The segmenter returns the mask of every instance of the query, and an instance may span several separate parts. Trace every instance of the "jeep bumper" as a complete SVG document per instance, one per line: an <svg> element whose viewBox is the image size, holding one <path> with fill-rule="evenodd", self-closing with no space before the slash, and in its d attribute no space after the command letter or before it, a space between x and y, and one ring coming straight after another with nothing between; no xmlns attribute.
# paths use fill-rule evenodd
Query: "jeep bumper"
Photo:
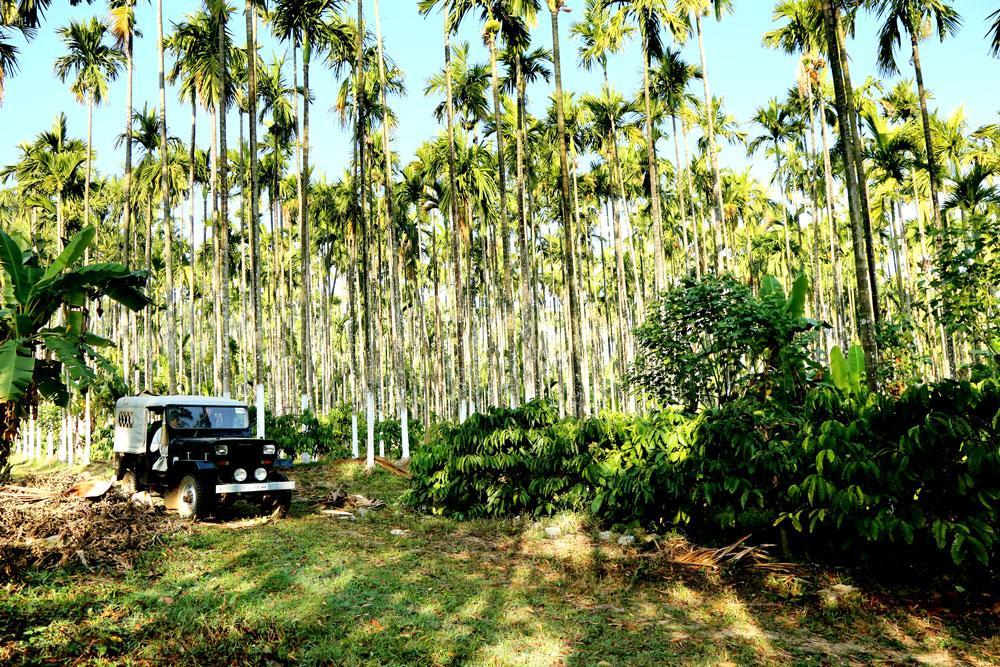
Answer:
<svg viewBox="0 0 1000 667"><path fill-rule="evenodd" d="M219 484L215 486L215 493L219 494L238 493L253 493L279 491L290 491L295 489L295 482L291 481L278 481L274 482L233 483L227 484Z"/></svg>

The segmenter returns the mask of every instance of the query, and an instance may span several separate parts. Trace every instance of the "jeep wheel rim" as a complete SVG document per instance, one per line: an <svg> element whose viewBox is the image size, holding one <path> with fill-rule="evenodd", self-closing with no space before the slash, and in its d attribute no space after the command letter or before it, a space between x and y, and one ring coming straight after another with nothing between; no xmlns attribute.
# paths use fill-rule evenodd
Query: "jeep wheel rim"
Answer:
<svg viewBox="0 0 1000 667"><path fill-rule="evenodd" d="M190 512L197 500L197 492L192 483L189 483L181 488L179 496L180 502L184 510Z"/></svg>

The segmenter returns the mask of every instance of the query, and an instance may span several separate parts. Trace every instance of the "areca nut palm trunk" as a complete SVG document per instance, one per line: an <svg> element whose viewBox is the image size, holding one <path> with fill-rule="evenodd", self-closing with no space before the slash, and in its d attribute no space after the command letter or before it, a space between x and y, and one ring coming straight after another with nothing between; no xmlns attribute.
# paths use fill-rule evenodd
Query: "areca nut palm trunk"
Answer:
<svg viewBox="0 0 1000 667"><path fill-rule="evenodd" d="M368 177L366 159L366 143L364 134L365 120L365 109L363 92L364 62L363 38L365 30L363 16L363 0L357 0L357 31L355 49L355 125L354 129L358 166L357 178L360 216L360 238L361 256L359 282L362 293L362 308L364 312L364 340L366 428L366 468L370 470L374 467L374 381L376 371L374 349L373 311L371 304L370 256L367 202L367 185Z"/></svg>
<svg viewBox="0 0 1000 667"><path fill-rule="evenodd" d="M575 233L571 208L567 138L565 119L559 44L558 23L558 15L564 4L563 0L548 0L551 20L557 125L557 137L560 166L560 184L561 214L564 236L564 263L569 305L569 362L570 366L572 411L575 416L582 417L584 413L584 404L582 370L580 355L582 350L582 335L580 303L576 282L576 270Z"/></svg>
<svg viewBox="0 0 1000 667"><path fill-rule="evenodd" d="M376 29L380 91L380 103L383 115L382 126L384 192L389 236L389 249L388 258L389 264L391 305L395 336L392 346L394 370L393 374L396 386L397 398L401 430L401 453L403 461L410 459L408 428L407 395L408 391L403 355L405 340L401 305L400 284L402 277L400 266L400 249L398 244L396 226L393 216L392 185L392 156L390 143L388 107L386 101L386 82L385 65L379 8L379 0L374 0L374 8Z"/></svg>
<svg viewBox="0 0 1000 667"><path fill-rule="evenodd" d="M724 205L723 198L717 148L715 138L713 97L712 97L700 13L695 11L695 24L702 70L702 76L705 104L706 124L705 131L713 179L712 186L714 223L714 234L716 249L714 264L716 270L720 270L720 254L723 248L722 241L722 228L725 223Z"/></svg>
<svg viewBox="0 0 1000 667"><path fill-rule="evenodd" d="M859 117L855 107L852 81L848 56L846 52L846 41L842 23L838 16L834 26L838 42L840 70L847 98L850 102L850 139L853 144L854 159L853 163L859 190L866 256L869 275L870 300L873 320L876 325L881 319L881 315L876 272L877 263L875 255L874 238L871 223L871 215L867 184L867 175L864 163L864 152L860 134Z"/></svg>
<svg viewBox="0 0 1000 667"><path fill-rule="evenodd" d="M512 263L510 249L505 152L502 121L502 105L500 92L496 45L496 26L487 26L487 37L490 56L491 80L494 114L500 208L500 227L503 270L503 299L502 312L505 328L508 374L508 394L513 405L515 394L514 389L517 381L514 324L512 313L513 296L512 289Z"/></svg>
<svg viewBox="0 0 1000 667"><path fill-rule="evenodd" d="M654 282L657 293L665 287L665 271L664 240L662 228L662 216L655 139L655 131L651 108L649 67L650 63L650 53L647 39L644 34L642 47L643 69L644 126L647 144L647 161L652 220L654 232Z"/></svg>
<svg viewBox="0 0 1000 667"><path fill-rule="evenodd" d="M255 30L256 16L252 0L247 0L244 11L246 27L248 92L249 175L250 179L250 213L249 220L251 279L251 287L254 363L254 395L257 402L257 437L264 437L263 399L264 391L263 326L260 296L260 263L259 192L260 188L257 149L257 86L256 67L257 55Z"/></svg>
<svg viewBox="0 0 1000 667"><path fill-rule="evenodd" d="M165 268L166 316L165 333L167 352L168 379L167 384L168 393L172 394L176 393L176 378L177 370L172 249L173 243L173 224L171 218L169 192L166 105L164 51L163 14L163 0L157 0L157 23L158 33L157 42L159 70L158 74L159 90L160 174L161 200L161 213L165 231L165 243L164 258Z"/></svg>
<svg viewBox="0 0 1000 667"><path fill-rule="evenodd" d="M864 238L861 211L861 198L856 172L848 166L845 170L849 200L849 211L857 287L857 310L858 328L865 359L867 384L874 391L876 354L868 268L863 244ZM831 71L834 84L836 109L841 140L840 146L845 165L855 164L854 143L845 133L851 133L849 117L853 112L853 104L844 85L839 39L836 28L839 18L833 0L822 0L822 10L826 37L831 63Z"/></svg>
<svg viewBox="0 0 1000 667"><path fill-rule="evenodd" d="M515 54L515 75L517 88L515 142L516 161L519 256L523 361L522 373L524 399L530 401L536 397L537 360L536 313L532 287L533 244L528 233L528 220L526 196L526 171L525 166L526 140L524 129L526 110L524 100L525 79L520 54Z"/></svg>
<svg viewBox="0 0 1000 667"><path fill-rule="evenodd" d="M190 315L191 320L189 324L190 355L191 359L190 368L190 389L193 394L196 390L197 368L196 310L195 290L194 290L196 270L195 233L195 208L196 204L195 189L195 150L197 127L197 94L193 85L190 92L191 102L191 138L189 148L189 167L188 171L189 227L191 249L189 263L191 273L189 301Z"/></svg>
<svg viewBox="0 0 1000 667"><path fill-rule="evenodd" d="M132 132L133 100L134 30L130 29L122 42L126 60L125 130L123 135L125 145L123 218L125 231L122 247L123 264L127 267L131 265L131 254L134 219L132 201ZM123 338L122 353L124 379L128 385L131 372L131 354L134 347L134 327L128 326L128 322L134 317L130 309L121 308L121 327L123 332L127 332Z"/></svg>
<svg viewBox="0 0 1000 667"><path fill-rule="evenodd" d="M450 204L449 209L453 266L455 283L456 299L455 321L456 327L456 334L454 360L456 366L457 386L457 397L460 402L466 396L464 318L461 312L464 301L464 293L462 280L459 219L457 196L454 119L451 61L451 45L450 41L451 27L449 16L451 3L446 1L443 7L446 97L447 133L449 169Z"/></svg>
<svg viewBox="0 0 1000 667"><path fill-rule="evenodd" d="M309 222L309 96L309 80L312 46L311 29L305 28L302 34L303 111L302 118L302 186L299 216L300 230L300 255L302 287L302 296L300 320L302 347L302 370L303 384L302 389L306 407L311 406L313 383L312 373L311 316L311 248Z"/></svg>
<svg viewBox="0 0 1000 667"><path fill-rule="evenodd" d="M226 25L228 13L228 6L222 4L218 21L219 75L218 107L219 121L219 151L218 155L219 201L219 256L221 320L220 330L221 334L220 358L216 363L221 366L222 394L229 397L231 389L230 328L229 295L229 287L231 276L229 261L229 199L227 133L227 113L228 109L227 86L227 72Z"/></svg>

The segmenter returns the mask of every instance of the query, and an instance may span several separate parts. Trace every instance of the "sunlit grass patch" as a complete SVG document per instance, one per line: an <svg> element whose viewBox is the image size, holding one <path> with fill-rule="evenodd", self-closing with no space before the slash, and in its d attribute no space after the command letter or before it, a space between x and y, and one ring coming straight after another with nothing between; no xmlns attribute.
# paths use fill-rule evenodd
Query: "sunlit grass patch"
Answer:
<svg viewBox="0 0 1000 667"><path fill-rule="evenodd" d="M463 522L417 514L398 501L406 482L379 469L369 474L357 463L324 463L292 471L303 487L287 520L247 521L238 517L199 524L170 537L164 546L146 555L133 572L120 575L33 572L24 583L0 587L0 663L51 662L211 664L226 663L290 663L354 665L505 665L812 664L902 660L908 656L939 652L978 656L984 665L996 660L996 640L965 636L940 621L919 623L919 613L899 608L883 614L863 598L848 611L825 610L814 591L843 581L833 576L794 582L750 578L736 586L722 579L647 569L640 549L598 539L586 516L570 513L536 521L521 519ZM311 498L337 487L388 503L351 522L319 514ZM545 527L559 527L558 536L546 535Z"/></svg>

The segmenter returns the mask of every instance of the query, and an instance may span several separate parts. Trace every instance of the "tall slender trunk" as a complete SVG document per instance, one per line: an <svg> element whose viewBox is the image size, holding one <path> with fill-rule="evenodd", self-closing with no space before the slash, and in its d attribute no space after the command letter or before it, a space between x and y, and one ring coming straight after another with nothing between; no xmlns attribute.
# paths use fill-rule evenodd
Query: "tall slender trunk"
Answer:
<svg viewBox="0 0 1000 667"><path fill-rule="evenodd" d="M220 240L221 236L220 227L221 222L219 214L219 156L218 133L219 127L218 120L219 108L218 103L214 110L216 116L211 124L212 129L211 138L211 190L213 229L212 234L212 258L213 306L212 310L214 342L213 371L213 389L216 394L222 393L222 373L223 343L221 309L222 291L222 281Z"/></svg>
<svg viewBox="0 0 1000 667"><path fill-rule="evenodd" d="M665 287L665 274L664 243L656 150L655 141L655 130L651 109L649 71L650 57L648 44L644 40L642 52L643 62L643 84L644 122L647 147L647 162L652 218L651 222L654 230L654 281L657 293Z"/></svg>
<svg viewBox="0 0 1000 667"><path fill-rule="evenodd" d="M706 125L705 129L707 144L713 176L712 188L713 200L714 228L714 236L716 244L714 263L716 270L720 270L720 255L722 248L721 232L725 219L721 181L715 137L714 118L714 108L712 98L700 15L695 13L695 23L701 63L705 103Z"/></svg>
<svg viewBox="0 0 1000 667"><path fill-rule="evenodd" d="M526 167L525 163L526 139L523 131L526 112L524 101L525 95L525 83L520 54L515 55L515 74L517 90L517 106L515 136L516 169L517 187L518 234L519 256L523 367L522 371L524 399L528 401L535 399L537 378L536 369L537 360L536 315L534 298L531 287L534 246L529 244L527 203L526 202Z"/></svg>
<svg viewBox="0 0 1000 667"><path fill-rule="evenodd" d="M444 39L446 94L449 174L449 184L452 195L449 209L453 266L456 295L455 310L456 337L455 342L455 358L457 381L456 391L460 401L466 394L465 343L465 325L462 310L464 299L461 264L461 227L457 202L457 189L455 173L455 154L454 113L452 85L450 33L451 27L449 19L450 3L446 2L443 12L444 16Z"/></svg>
<svg viewBox="0 0 1000 667"><path fill-rule="evenodd" d="M932 216L937 229L947 229L948 225L947 216L941 215L940 207L937 157L934 151L927 102L927 93L925 88L916 27L911 26L909 32L911 41L912 57L919 97L924 144L927 156L930 187ZM945 332L944 337L945 356L952 373L956 371L958 366L954 338L951 334Z"/></svg>
<svg viewBox="0 0 1000 667"><path fill-rule="evenodd" d="M92 93L87 95L87 109L88 113L87 130L87 140L85 176L84 209L84 226L89 226L91 223L91 213L90 203L92 168L92 158L93 154L92 147L93 135L92 131L93 121L93 111L94 101ZM89 246L85 252L89 261L90 250ZM95 245L98 240L95 235Z"/></svg>
<svg viewBox="0 0 1000 667"><path fill-rule="evenodd" d="M378 0L374 0L374 7L379 64L380 102L383 112L382 125L384 194L389 241L389 250L388 255L391 305L395 337L392 344L393 360L393 374L396 386L397 402L401 427L401 447L403 460L409 459L407 400L408 387L403 355L405 343L401 303L400 284L402 280L402 272L400 264L400 252L393 215L392 188L392 156L390 143L388 109L385 92L386 80L383 46Z"/></svg>
<svg viewBox="0 0 1000 667"><path fill-rule="evenodd" d="M173 395L176 391L176 374L177 370L172 251L173 241L173 224L171 219L169 198L168 161L164 52L163 14L162 10L163 0L157 0L157 23L158 33L157 42L159 69L159 88L160 174L162 218L165 229L165 245L164 260L165 266L166 318L165 329L168 371L167 392Z"/></svg>
<svg viewBox="0 0 1000 667"><path fill-rule="evenodd" d="M820 112L820 121L824 169L824 176L826 195L826 213L828 220L829 246L830 258L832 266L833 291L835 303L833 310L836 314L837 330L843 344L846 340L846 325L844 315L843 279L840 258L840 241L834 206L834 188L830 155L827 125L825 118L825 102Z"/></svg>
<svg viewBox="0 0 1000 667"><path fill-rule="evenodd" d="M496 46L496 33L490 33L489 42L492 94L493 98L501 222L499 230L501 237L501 248L503 269L502 317L505 330L505 345L507 353L508 391L510 402L514 401L517 378L517 366L516 362L514 321L512 309L513 299L512 277L513 269L510 248L510 239L505 152L502 118L502 112Z"/></svg>
<svg viewBox="0 0 1000 667"><path fill-rule="evenodd" d="M219 235L221 305L221 355L217 362L221 367L222 394L229 397L231 389L231 366L229 342L230 338L229 290L231 273L229 264L228 169L227 140L227 101L226 97L227 83L227 68L225 31L226 27L226 9L220 15L218 41L220 70L219 99L219 148L218 161L220 211L218 227Z"/></svg>
<svg viewBox="0 0 1000 667"><path fill-rule="evenodd" d="M125 229L122 249L123 265L131 266L131 254L133 234L132 181L132 122L133 110L132 106L133 90L133 34L131 30L124 42L126 62L126 113L124 138L125 148L124 180L123 187L124 192L123 215ZM123 375L127 386L131 380L132 353L136 349L134 333L134 327L128 326L134 315L128 308L121 308L121 324L124 334L122 347Z"/></svg>
<svg viewBox="0 0 1000 667"><path fill-rule="evenodd" d="M191 273L189 295L190 321L189 342L191 362L190 367L190 392L196 393L197 342L196 333L196 303L195 294L196 272L195 233L195 150L196 138L197 100L196 93L192 90L191 97L191 136L188 155L189 159L188 181L190 244L190 253L189 264Z"/></svg>
<svg viewBox="0 0 1000 667"><path fill-rule="evenodd" d="M868 388L875 390L874 372L877 352L875 347L868 268L865 254L860 192L855 170L846 167L845 172L849 197L849 206L857 287L857 310L858 328L865 359ZM850 116L853 112L853 103L844 84L840 46L836 27L839 21L838 12L832 0L822 0L822 8L826 38L830 56L834 84L839 131L841 135L841 149L845 165L855 164L854 144L850 137Z"/></svg>
<svg viewBox="0 0 1000 667"><path fill-rule="evenodd" d="M576 266L575 233L571 208L567 137L565 122L558 26L558 15L562 4L562 0L549 0L551 20L557 120L557 136L561 175L560 182L561 212L564 234L564 259L569 306L569 357L572 393L572 411L575 416L582 417L584 413L582 370L580 356L582 345L581 316L579 296L576 283Z"/></svg>
<svg viewBox="0 0 1000 667"><path fill-rule="evenodd" d="M859 127L860 119L855 107L849 60L846 51L846 40L842 23L838 20L835 25L839 51L840 70L847 98L850 102L849 111L849 119L850 138L853 144L854 158L853 162L859 191L864 237L864 248L869 276L870 299L873 322L877 325L881 318L878 284L876 272L877 266L871 220L870 202L867 189L867 175L863 158L864 154Z"/></svg>
<svg viewBox="0 0 1000 667"><path fill-rule="evenodd" d="M673 140L675 151L675 165L676 163L675 176L677 187L678 204L680 210L681 224L684 247L684 253L685 273L690 274L690 265L688 229L687 209L684 182L684 164L681 162L679 140L677 126L677 116L676 112L672 112L671 117Z"/></svg>
<svg viewBox="0 0 1000 667"><path fill-rule="evenodd" d="M254 361L254 376L255 394L264 383L263 335L263 323L260 298L260 275L259 180L257 160L257 117L256 42L255 28L256 18L252 0L247 0L245 8L248 72L248 115L250 194L249 220L252 316Z"/></svg>
<svg viewBox="0 0 1000 667"><path fill-rule="evenodd" d="M313 386L312 369L312 350L310 324L311 288L311 256L309 218L309 113L310 106L309 93L309 77L312 45L310 33L306 30L303 35L302 56L303 88L302 138L301 205L299 214L300 230L300 258L302 278L301 326L303 382L302 391L307 401L311 402Z"/></svg>

